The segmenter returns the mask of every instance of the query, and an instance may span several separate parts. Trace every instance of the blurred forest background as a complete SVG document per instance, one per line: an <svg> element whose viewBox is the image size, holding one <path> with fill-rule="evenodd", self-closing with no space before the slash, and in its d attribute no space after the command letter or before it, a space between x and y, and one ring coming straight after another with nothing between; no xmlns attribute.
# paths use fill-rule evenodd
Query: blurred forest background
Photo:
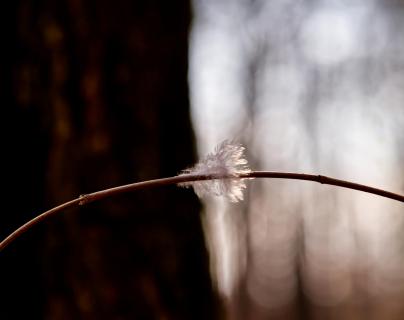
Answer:
<svg viewBox="0 0 404 320"><path fill-rule="evenodd" d="M352 180L404 194L404 2L397 0L204 0L185 1L141 0L92 1L72 0L18 0L2 9L3 58L0 63L0 92L3 109L3 204L0 233L3 237L36 214L81 194L125 183L174 175L195 161L196 150L205 155L221 140L234 138L246 145L252 169L293 171L322 174ZM203 207L190 190L167 187L119 196L56 216L30 231L0 254L0 319L235 319L403 319L404 310L404 209L400 203L357 192L303 182L250 180L245 202L233 205L219 198L205 199Z"/></svg>
<svg viewBox="0 0 404 320"><path fill-rule="evenodd" d="M187 77L188 63L188 37L191 20L191 5L189 1L118 0L114 1L46 1L22 0L10 2L2 11L5 37L1 48L8 57L1 62L1 92L3 128L2 143L4 167L3 184L7 186L2 198L7 203L1 213L0 233L3 237L24 222L42 211L79 195L104 188L147 179L174 175L194 162L194 139L190 121ZM200 218L200 204L191 191L173 187L125 195L77 210L71 210L38 226L0 254L0 319L214 319L218 316L219 305L210 280L207 255Z"/></svg>
<svg viewBox="0 0 404 320"><path fill-rule="evenodd" d="M192 114L201 153L207 152L219 141L229 137L236 138L247 146L251 166L256 169L317 173L357 181L403 193L404 189L404 2L391 0L267 0L196 0L194 27L191 35L190 58L190 80ZM225 299L226 310L232 319L404 319L404 207L400 203L356 192L302 182L263 180L250 182L247 201L235 206L219 199L210 199L206 204L204 218L205 231L211 255L211 268L216 287Z"/></svg>

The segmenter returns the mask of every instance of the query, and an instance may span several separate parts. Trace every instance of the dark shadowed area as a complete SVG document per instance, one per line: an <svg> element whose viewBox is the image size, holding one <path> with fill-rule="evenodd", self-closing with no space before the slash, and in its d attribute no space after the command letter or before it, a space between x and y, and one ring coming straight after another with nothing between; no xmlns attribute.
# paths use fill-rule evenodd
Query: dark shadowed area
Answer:
<svg viewBox="0 0 404 320"><path fill-rule="evenodd" d="M190 122L187 78L188 62L188 35L191 19L190 1L147 1L143 0L89 1L76 0L54 1L21 0L2 10L3 30L2 50L6 57L1 61L0 90L2 109L2 149L3 167L2 182L6 189L2 192L3 206L0 217L0 235L4 237L18 226L42 211L82 194L125 183L173 175L194 162L194 139ZM219 319L220 304L212 288L209 272L209 261L204 241L199 212L201 206L191 191L166 187L119 196L56 216L32 229L0 254L0 319Z"/></svg>

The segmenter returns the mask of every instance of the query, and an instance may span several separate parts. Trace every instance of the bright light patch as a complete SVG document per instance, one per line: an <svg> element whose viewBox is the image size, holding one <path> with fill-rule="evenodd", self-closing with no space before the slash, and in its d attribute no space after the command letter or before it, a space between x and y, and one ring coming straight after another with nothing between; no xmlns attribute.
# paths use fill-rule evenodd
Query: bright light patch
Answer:
<svg viewBox="0 0 404 320"><path fill-rule="evenodd" d="M306 58L317 64L326 65L331 65L339 63L352 57L358 49L358 45L357 26L354 22L353 16L345 13L334 10L319 10L311 15L303 24L301 35L301 43L303 52Z"/></svg>

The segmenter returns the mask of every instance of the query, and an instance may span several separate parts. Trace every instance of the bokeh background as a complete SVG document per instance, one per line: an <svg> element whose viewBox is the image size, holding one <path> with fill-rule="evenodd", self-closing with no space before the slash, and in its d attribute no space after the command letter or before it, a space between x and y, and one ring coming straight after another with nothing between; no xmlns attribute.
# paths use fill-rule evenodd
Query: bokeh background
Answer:
<svg viewBox="0 0 404 320"><path fill-rule="evenodd" d="M3 237L37 213L82 194L125 183L174 175L225 139L236 139L246 146L252 169L293 171L329 175L404 193L403 163L404 159L404 2L397 0L200 0L188 1L138 0L94 1L72 0L18 0L2 8L2 58L0 65L0 89L2 112L3 209L1 213L0 233ZM205 198L202 205L190 190L167 187L123 195L69 211L35 227L0 254L0 319L403 319L404 309L404 207L400 203L353 191L295 181L250 180L244 203L231 204L221 198Z"/></svg>
<svg viewBox="0 0 404 320"><path fill-rule="evenodd" d="M192 113L200 149L204 153L218 141L228 137L235 137L247 146L252 167L258 169L316 173L357 181L403 193L404 101L404 37L404 3L400 1L241 1L201 1L195 1L196 15L191 39L190 62ZM226 308L231 319L404 319L404 272L403 229L404 207L399 203L355 192L303 182L275 181L251 181L247 200L241 205L233 206L221 200L212 199L207 203L204 223L211 256L211 268L216 287L225 299Z"/></svg>

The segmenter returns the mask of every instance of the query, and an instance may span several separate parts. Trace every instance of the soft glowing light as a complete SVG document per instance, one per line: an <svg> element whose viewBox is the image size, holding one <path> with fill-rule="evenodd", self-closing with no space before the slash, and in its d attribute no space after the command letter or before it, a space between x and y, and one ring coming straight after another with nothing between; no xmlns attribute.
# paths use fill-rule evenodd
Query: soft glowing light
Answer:
<svg viewBox="0 0 404 320"><path fill-rule="evenodd" d="M220 140L235 137L244 143L252 153L249 157L253 169L298 171L330 175L400 192L404 183L403 171L404 111L404 78L401 71L404 67L404 40L400 31L404 26L404 9L399 6L378 6L375 1L355 0L309 2L288 0L272 1L212 1L209 12L201 12L205 23L197 23L192 39L190 80L193 116L201 153L205 154ZM290 318L279 316L280 311L301 304L294 299L298 289L305 295L306 307L318 318L363 318L369 315L367 308L351 308L359 302L378 311L376 318L399 318L404 311L402 301L404 297L402 237L404 218L402 206L389 201L354 192L304 183L253 181L244 208L208 202L204 223L212 261L212 271L219 290L230 302L230 312L249 311L243 319ZM226 9L236 2L243 4L234 16ZM245 297L240 308L239 297Z"/></svg>
<svg viewBox="0 0 404 320"><path fill-rule="evenodd" d="M358 51L358 32L357 27L352 17L346 13L334 10L320 10L313 14L304 22L301 35L302 48L305 55L310 61L320 64L329 65L339 63L354 56L356 51Z"/></svg>

